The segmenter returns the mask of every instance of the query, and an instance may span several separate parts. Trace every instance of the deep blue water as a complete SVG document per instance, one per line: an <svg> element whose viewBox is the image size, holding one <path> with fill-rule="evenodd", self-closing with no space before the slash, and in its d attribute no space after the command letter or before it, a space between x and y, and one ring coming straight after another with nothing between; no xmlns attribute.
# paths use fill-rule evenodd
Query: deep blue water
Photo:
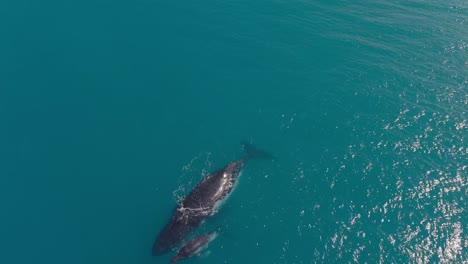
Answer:
<svg viewBox="0 0 468 264"><path fill-rule="evenodd" d="M346 1L177 1L155 0L119 1L6 1L0 2L0 264L54 263L167 263L172 254L153 258L150 251L155 237L168 220L177 200L184 196L203 176L243 155L239 143L244 138L277 155L277 161L252 161L246 165L239 185L224 207L192 235L219 229L221 234L208 248L211 254L185 263L463 263L468 261L468 25L467 1Z"/></svg>

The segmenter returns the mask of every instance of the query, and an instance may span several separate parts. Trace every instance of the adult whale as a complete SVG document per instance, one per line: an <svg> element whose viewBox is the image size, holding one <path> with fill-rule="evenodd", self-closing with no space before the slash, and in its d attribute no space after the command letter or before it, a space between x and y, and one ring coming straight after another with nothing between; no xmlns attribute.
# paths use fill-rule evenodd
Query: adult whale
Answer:
<svg viewBox="0 0 468 264"><path fill-rule="evenodd" d="M265 159L274 159L272 155L256 148L250 143L243 141L241 143L246 154L244 157L236 161L231 162L223 168L218 170L202 179L177 207L174 211L172 216L166 226L162 229L154 243L152 251L153 255L160 255L164 254L178 245L186 236L203 222L207 218L217 212L218 207L228 196L236 185L240 173L246 161L254 158Z"/></svg>

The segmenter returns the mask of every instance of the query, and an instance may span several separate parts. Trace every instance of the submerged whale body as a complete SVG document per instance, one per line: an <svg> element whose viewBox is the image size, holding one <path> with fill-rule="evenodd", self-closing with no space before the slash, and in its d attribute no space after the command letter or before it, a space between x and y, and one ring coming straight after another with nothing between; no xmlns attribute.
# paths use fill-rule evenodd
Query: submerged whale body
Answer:
<svg viewBox="0 0 468 264"><path fill-rule="evenodd" d="M215 213L215 206L219 204L231 191L244 164L244 160L243 159L231 163L224 168L214 173L209 175L200 182L175 210L169 222L160 233L153 247L153 255L162 255L179 244L184 238L188 234L197 227L208 217Z"/></svg>
<svg viewBox="0 0 468 264"><path fill-rule="evenodd" d="M160 232L153 246L152 255L160 255L164 254L175 247L192 231L196 228L207 218L215 213L217 208L220 204L231 192L237 182L240 173L246 161L252 158L257 158L270 159L274 157L263 151L257 149L251 144L246 142L242 142L245 151L247 155L239 160L230 163L223 168L207 176L199 183L195 187L174 211L172 216L167 224Z"/></svg>
<svg viewBox="0 0 468 264"><path fill-rule="evenodd" d="M214 232L210 232L196 237L188 242L180 248L176 254L170 261L170 263L175 263L181 260L191 257L195 255L199 255L203 248L214 239L216 238L217 234Z"/></svg>

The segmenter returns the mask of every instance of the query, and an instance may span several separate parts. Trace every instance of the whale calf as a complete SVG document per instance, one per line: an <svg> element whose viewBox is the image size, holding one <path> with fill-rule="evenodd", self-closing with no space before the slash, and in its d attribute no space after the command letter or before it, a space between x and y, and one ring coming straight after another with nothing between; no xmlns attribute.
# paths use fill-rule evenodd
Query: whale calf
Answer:
<svg viewBox="0 0 468 264"><path fill-rule="evenodd" d="M175 263L186 258L188 258L195 255L199 255L200 253L208 244L209 243L216 238L217 234L216 232L210 232L205 234L204 234L194 238L181 247L170 261L170 263Z"/></svg>
<svg viewBox="0 0 468 264"><path fill-rule="evenodd" d="M218 207L228 196L236 185L239 176L245 162L253 158L262 159L274 159L272 155L264 151L257 149L250 143L244 141L241 142L246 155L242 158L236 161L231 162L223 168L216 171L203 178L175 209L169 221L159 234L153 245L152 255L161 255L166 253L175 247L192 231L196 228L207 218L216 213Z"/></svg>

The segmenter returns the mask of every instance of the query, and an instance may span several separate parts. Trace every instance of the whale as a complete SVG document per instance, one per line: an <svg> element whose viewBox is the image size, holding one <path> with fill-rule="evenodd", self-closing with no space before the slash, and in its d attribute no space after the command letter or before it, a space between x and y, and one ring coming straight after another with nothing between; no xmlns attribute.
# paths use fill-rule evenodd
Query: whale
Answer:
<svg viewBox="0 0 468 264"><path fill-rule="evenodd" d="M244 157L229 163L222 168L204 177L180 203L174 210L168 222L159 233L153 245L152 252L154 256L162 255L173 249L184 240L184 238L204 222L204 220L214 215L235 187L238 182L239 176L246 162L252 159L274 159L274 156L262 150L258 149L250 143L242 140L241 144L245 153Z"/></svg>
<svg viewBox="0 0 468 264"><path fill-rule="evenodd" d="M215 232L208 232L210 233L203 234L192 239L182 246L177 252L171 259L170 262L171 264L193 256L199 256L202 250L213 240L217 237L217 233Z"/></svg>

